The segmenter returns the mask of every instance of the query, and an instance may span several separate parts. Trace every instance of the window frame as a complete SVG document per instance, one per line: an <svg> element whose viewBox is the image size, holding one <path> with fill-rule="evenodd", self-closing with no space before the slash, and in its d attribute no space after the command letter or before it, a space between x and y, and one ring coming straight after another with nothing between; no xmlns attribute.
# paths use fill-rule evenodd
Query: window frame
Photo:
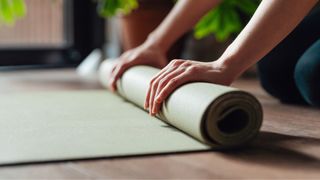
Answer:
<svg viewBox="0 0 320 180"><path fill-rule="evenodd" d="M102 47L105 41L105 20L98 15L96 11L96 3L92 0L64 0L64 8L63 10L65 14L64 24L66 44L61 47L41 47L23 48L19 47L15 48L4 48L0 49L0 66L1 68L10 66L15 67L57 67L74 66L80 63L93 49Z"/></svg>

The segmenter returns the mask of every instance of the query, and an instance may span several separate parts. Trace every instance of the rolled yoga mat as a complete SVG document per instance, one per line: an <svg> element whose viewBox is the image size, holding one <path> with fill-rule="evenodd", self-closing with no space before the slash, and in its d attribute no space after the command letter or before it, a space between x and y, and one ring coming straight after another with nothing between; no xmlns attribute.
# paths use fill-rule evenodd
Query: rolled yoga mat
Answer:
<svg viewBox="0 0 320 180"><path fill-rule="evenodd" d="M184 85L175 90L165 101L158 116L159 119L175 127L201 142L206 144L214 148L227 148L242 145L253 139L258 133L262 123L263 115L262 108L259 102L253 95L235 88L202 82L192 82ZM143 108L145 98L150 80L161 70L148 66L136 66L127 70L117 82L117 91L120 96L140 107ZM100 82L107 88L109 76L115 61L107 60L102 63L100 70Z"/></svg>
<svg viewBox="0 0 320 180"><path fill-rule="evenodd" d="M154 154L200 151L238 146L247 142L257 134L261 125L262 117L261 107L257 100L251 95L236 89L207 83L190 83L179 88L167 99L158 118L150 116L138 106L142 107L149 82L153 75L160 70L144 66L137 66L128 70L118 82L119 94L127 100L105 90L86 90L39 92L11 93L0 95L0 140L1 144L0 165L69 160L108 157L131 156ZM101 81L106 85L112 62L105 62L101 68Z"/></svg>

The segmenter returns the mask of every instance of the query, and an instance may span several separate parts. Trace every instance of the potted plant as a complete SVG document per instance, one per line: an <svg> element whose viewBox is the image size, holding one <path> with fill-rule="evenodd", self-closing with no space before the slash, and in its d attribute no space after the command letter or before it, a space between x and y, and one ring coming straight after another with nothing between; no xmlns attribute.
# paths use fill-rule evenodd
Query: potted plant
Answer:
<svg viewBox="0 0 320 180"><path fill-rule="evenodd" d="M100 15L107 18L115 16L119 18L121 26L121 35L123 47L124 50L130 49L139 45L146 39L149 33L155 29L169 12L173 6L175 0L95 0L98 4L97 8ZM219 42L224 42L234 35L235 35L241 30L245 23L246 19L252 15L259 4L260 0L224 0L215 8L206 14L196 25L194 29L194 37L197 39L201 39L210 35L214 35L215 39ZM0 23L13 24L18 19L22 17L26 14L26 6L24 0L0 0ZM184 38L174 45L169 54L169 58L174 58L178 57L182 50L184 42Z"/></svg>
<svg viewBox="0 0 320 180"><path fill-rule="evenodd" d="M122 27L121 32L123 45L124 50L130 49L139 45L147 38L148 34L160 24L163 19L169 12L174 4L174 0L98 0L98 11L101 16L108 18L118 15ZM224 0L221 4L209 12L198 22L194 29L194 37L197 39L201 39L210 35L214 35L216 40L220 43L226 42L229 38L238 33L242 28L247 18L243 17L249 17L253 14L259 3L259 0ZM184 43L185 38L181 38L173 47L169 53L169 58L176 58L180 56Z"/></svg>
<svg viewBox="0 0 320 180"><path fill-rule="evenodd" d="M169 12L173 5L173 0L97 0L98 4L98 11L101 16L106 17L112 17L119 13L122 13L123 22L122 22L124 29L129 29L124 31L128 36L135 35L137 40L133 39L132 41L128 40L128 48L141 43L141 39L139 36L139 31L148 32L156 27ZM194 35L198 40L213 33L218 41L223 41L230 37L230 35L238 33L241 30L243 25L241 15L252 15L257 7L260 0L224 0L219 6L209 12L199 21L195 27ZM0 24L4 23L9 25L14 23L17 19L25 16L26 12L26 5L24 0L0 0ZM140 33L144 35L149 33ZM140 26L142 22L144 26Z"/></svg>
<svg viewBox="0 0 320 180"><path fill-rule="evenodd" d="M174 1L170 0L98 0L98 11L100 15L107 18L111 17L116 16L119 21L121 26L120 31L121 36L120 37L124 51L131 49L139 45L144 42L147 37L162 21L170 11L174 5ZM168 58L172 59L173 58L179 57L183 49L184 43L185 38L181 38L170 50L168 53Z"/></svg>
<svg viewBox="0 0 320 180"><path fill-rule="evenodd" d="M194 34L195 38L200 39L209 35L214 34L217 40L221 42L226 40L233 34L237 34L242 29L244 22L243 17L252 15L256 9L260 1L260 0L225 0L212 10L205 15L197 24L194 29ZM145 6L148 0L103 0L98 0L99 6L98 10L101 16L106 17L110 17L115 15L119 13L125 15L122 17L127 17L130 13L134 14L136 9L140 6ZM152 1L152 6L156 9L160 8L155 3L160 2L166 2L171 7L173 0L150 0L148 1ZM163 14L166 15L167 12Z"/></svg>

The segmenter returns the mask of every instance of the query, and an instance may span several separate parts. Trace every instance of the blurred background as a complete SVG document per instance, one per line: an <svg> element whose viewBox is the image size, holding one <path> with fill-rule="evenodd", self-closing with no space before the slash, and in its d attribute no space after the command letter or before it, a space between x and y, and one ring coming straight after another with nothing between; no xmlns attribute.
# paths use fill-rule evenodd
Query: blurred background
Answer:
<svg viewBox="0 0 320 180"><path fill-rule="evenodd" d="M93 50L98 49L102 54L103 58L114 58L118 56L124 51L135 47L142 43L151 31L156 28L169 12L176 2L172 0L0 0L0 69L63 67L78 66ZM211 11L188 33L184 36L173 46L168 54L168 59L181 58L208 61L215 60L233 40L249 19L259 4L259 0L224 0L219 6ZM247 74L255 75L254 67Z"/></svg>
<svg viewBox="0 0 320 180"><path fill-rule="evenodd" d="M4 8L5 1L10 5L16 0L0 0L0 64L1 68L10 66L19 67L58 67L73 66L80 63L93 49L102 47L105 41L105 19L98 16L96 3L90 0L19 0L18 5L21 8Z"/></svg>
<svg viewBox="0 0 320 180"><path fill-rule="evenodd" d="M8 26L2 26L0 29L0 46L2 49L9 48L24 48L59 47L64 46L68 43L67 39L68 37L64 30L68 31L64 24L64 18L68 16L64 10L64 4L63 0L56 0L55 2L46 0L25 0L28 8L28 12L26 16L23 20L20 20L15 23Z"/></svg>

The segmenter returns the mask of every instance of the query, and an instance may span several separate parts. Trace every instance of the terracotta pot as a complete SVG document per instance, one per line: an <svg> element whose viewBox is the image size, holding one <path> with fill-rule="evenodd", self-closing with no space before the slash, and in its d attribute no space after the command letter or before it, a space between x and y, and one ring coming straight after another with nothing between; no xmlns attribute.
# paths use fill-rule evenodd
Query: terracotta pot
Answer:
<svg viewBox="0 0 320 180"><path fill-rule="evenodd" d="M122 16L120 17L121 35L122 47L124 51L131 49L138 46L144 42L148 36L162 21L170 11L174 5L173 0L139 0L139 8L133 11L128 15ZM182 38L176 42L168 52L168 58L171 59L175 58L179 58L182 52L184 44L185 38Z"/></svg>

